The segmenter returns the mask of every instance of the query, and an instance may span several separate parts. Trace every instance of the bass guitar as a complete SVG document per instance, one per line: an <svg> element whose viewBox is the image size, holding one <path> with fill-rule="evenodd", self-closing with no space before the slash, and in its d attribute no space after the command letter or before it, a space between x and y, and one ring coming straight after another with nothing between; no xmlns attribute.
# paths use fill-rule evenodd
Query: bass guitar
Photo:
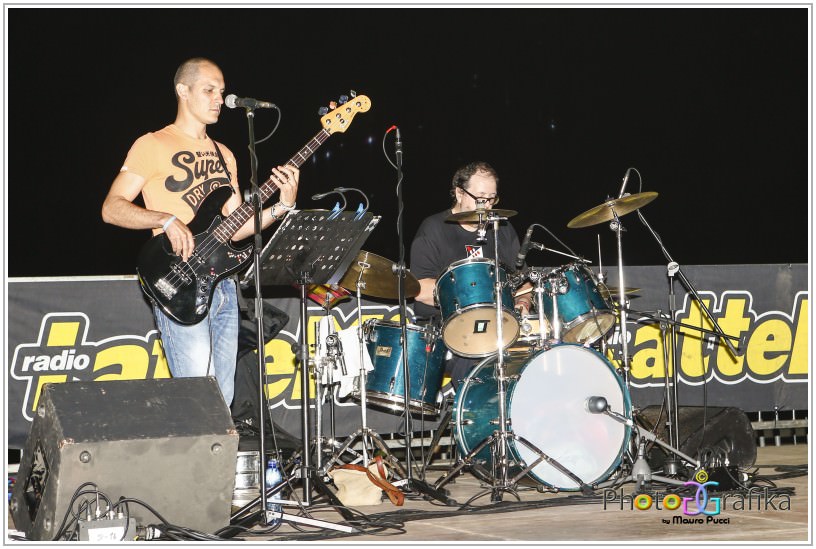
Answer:
<svg viewBox="0 0 816 549"><path fill-rule="evenodd" d="M231 237L255 214L252 203L244 202L225 218L221 209L234 190L228 185L216 189L203 201L194 218L188 225L194 235L195 249L186 262L174 253L168 238L162 233L154 236L142 247L137 260L137 273L142 288L148 297L173 319L181 324L195 324L204 319L210 308L214 288L220 280L238 271L252 256L253 244L238 249L231 244ZM299 168L333 133L346 131L357 113L369 111L371 103L367 96L341 97L341 104L328 113L326 108L321 118L322 130L291 158L286 164ZM271 177L259 187L262 204L274 195L279 189Z"/></svg>

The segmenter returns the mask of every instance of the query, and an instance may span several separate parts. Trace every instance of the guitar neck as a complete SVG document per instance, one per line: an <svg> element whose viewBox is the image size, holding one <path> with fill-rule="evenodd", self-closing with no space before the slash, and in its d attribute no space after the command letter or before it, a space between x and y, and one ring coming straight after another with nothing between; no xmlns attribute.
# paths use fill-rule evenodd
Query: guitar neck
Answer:
<svg viewBox="0 0 816 549"><path fill-rule="evenodd" d="M249 202L243 202L235 211L226 218L213 232L217 239L225 243L254 215L254 206ZM285 164L298 168L324 143L331 133L324 128L290 159ZM259 187L262 205L280 189L271 176Z"/></svg>

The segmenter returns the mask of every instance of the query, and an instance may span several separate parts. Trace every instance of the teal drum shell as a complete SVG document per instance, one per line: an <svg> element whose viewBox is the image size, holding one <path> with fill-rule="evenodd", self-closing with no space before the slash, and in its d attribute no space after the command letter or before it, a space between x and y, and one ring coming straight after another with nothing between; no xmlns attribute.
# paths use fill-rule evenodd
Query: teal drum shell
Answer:
<svg viewBox="0 0 816 549"><path fill-rule="evenodd" d="M374 319L363 324L367 350L375 368L366 375L366 397L370 403L395 411L405 411L405 393L403 361L402 331L399 323ZM444 360L447 349L438 334L433 328L406 324L407 340L407 351L410 387L409 406L412 413L438 414L439 406L437 397L442 385L444 370Z"/></svg>
<svg viewBox="0 0 816 549"><path fill-rule="evenodd" d="M458 354L472 358L481 358L497 352L497 343L498 339L496 326L497 298L495 288L495 262L487 258L470 258L455 262L440 276L435 285L435 295L443 319L442 336L447 347ZM502 349L516 341L519 334L519 321L513 309L514 303L512 292L507 280L507 275L502 267L498 267L502 304Z"/></svg>
<svg viewBox="0 0 816 549"><path fill-rule="evenodd" d="M561 340L568 343L591 344L607 334L614 325L616 318L614 312L609 304L600 294L594 275L583 265L575 263L555 270L544 284L546 291L545 296L555 293L561 329ZM543 301L543 309L551 324L554 324L554 307L551 297L545 297ZM562 293L553 288L553 277L566 287L566 292Z"/></svg>
<svg viewBox="0 0 816 549"><path fill-rule="evenodd" d="M527 350L508 353L505 362L505 373L508 379L505 398L509 430L558 462L584 482L590 485L603 481L619 466L631 433L631 428L604 414L594 414L587 411L586 402L591 397L605 397L612 411L631 419L631 399L627 388L611 364L599 353L593 349L573 344L560 344L544 350ZM453 414L457 447L464 457L496 431L498 426L498 385L495 375L496 356L481 361L464 381L455 398ZM567 491L576 491L581 488L574 480L544 460L526 474L543 485ZM511 438L508 446L509 478L514 478L540 456L521 441ZM489 445L481 449L474 457L475 461L496 474Z"/></svg>

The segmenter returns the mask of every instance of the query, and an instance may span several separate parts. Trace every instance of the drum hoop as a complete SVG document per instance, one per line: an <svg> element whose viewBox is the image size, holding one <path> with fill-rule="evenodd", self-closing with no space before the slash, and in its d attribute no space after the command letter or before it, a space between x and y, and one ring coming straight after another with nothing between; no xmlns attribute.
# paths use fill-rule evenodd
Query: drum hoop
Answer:
<svg viewBox="0 0 816 549"><path fill-rule="evenodd" d="M392 321L374 318L374 319L365 320L365 324L369 324L376 326L382 326L396 328L402 327L399 321ZM410 323L406 323L406 329L424 333L428 331L428 327Z"/></svg>
<svg viewBox="0 0 816 549"><path fill-rule="evenodd" d="M495 261L493 259L484 257L471 257L455 261L449 265L445 272L449 271L453 268L468 264L477 264L482 263L495 264Z"/></svg>

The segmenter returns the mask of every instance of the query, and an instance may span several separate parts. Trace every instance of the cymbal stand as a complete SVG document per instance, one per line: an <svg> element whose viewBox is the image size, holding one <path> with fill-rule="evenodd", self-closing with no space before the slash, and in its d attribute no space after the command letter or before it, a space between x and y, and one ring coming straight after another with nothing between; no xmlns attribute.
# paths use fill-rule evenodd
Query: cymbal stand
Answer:
<svg viewBox="0 0 816 549"><path fill-rule="evenodd" d="M352 452L357 458L352 462L362 461L364 468L370 464L369 449L375 446L384 454L388 461L401 475L405 476L405 471L399 462L392 454L382 438L377 432L368 427L367 416L367 395L366 391L367 375L364 359L364 355L366 351L362 313L362 291L366 286L363 276L366 271L371 268L371 264L364 261L357 261L360 268L356 284L357 316L357 324L359 348L359 359L360 369L358 379L358 389L360 396L361 427L349 436L338 449L327 465L328 468L334 463L341 463L340 457L347 451ZM361 455L353 451L351 447L359 439L361 443Z"/></svg>
<svg viewBox="0 0 816 549"><path fill-rule="evenodd" d="M622 245L622 232L625 230L613 206L611 210L614 219L610 223L610 229L616 233L618 260L618 277L619 303L625 304L625 290ZM627 321L625 307L621 306L619 310L619 318L621 345L621 363L624 383L629 387L630 360L629 362Z"/></svg>

